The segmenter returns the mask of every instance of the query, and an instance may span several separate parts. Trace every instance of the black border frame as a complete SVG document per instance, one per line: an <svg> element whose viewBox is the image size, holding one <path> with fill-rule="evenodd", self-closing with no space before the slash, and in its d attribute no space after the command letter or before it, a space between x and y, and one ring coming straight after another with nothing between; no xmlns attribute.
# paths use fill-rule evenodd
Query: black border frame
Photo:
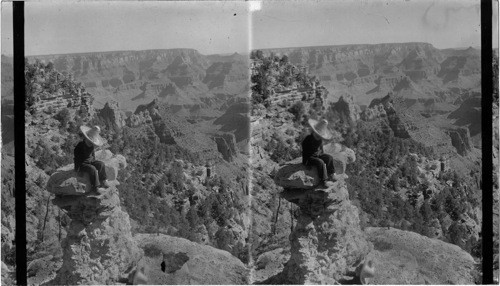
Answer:
<svg viewBox="0 0 500 286"><path fill-rule="evenodd" d="M492 218L493 212L493 180L492 139L492 93L493 89L492 42L492 28L493 6L495 0L481 0L481 63L482 107L482 211L483 215L482 232L482 284L493 284L493 222ZM15 123L14 127L15 137L15 159L15 193L16 227L15 237L16 253L16 276L18 285L27 285L26 242L26 203L25 199L26 193L26 177L25 156L20 154L25 154L25 111L24 46L24 1L13 1L13 31L14 84L14 113Z"/></svg>

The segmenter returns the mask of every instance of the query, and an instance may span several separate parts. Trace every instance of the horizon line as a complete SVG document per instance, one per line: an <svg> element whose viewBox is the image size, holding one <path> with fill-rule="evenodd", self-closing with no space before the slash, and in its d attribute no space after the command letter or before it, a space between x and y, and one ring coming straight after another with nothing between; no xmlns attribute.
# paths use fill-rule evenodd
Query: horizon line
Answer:
<svg viewBox="0 0 500 286"><path fill-rule="evenodd" d="M231 52L215 53L205 54L201 53L198 49L194 48L156 48L140 50L135 49L125 50L110 50L100 51L78 52L55 53L47 54L38 54L26 55L25 58L37 57L60 56L66 55L85 54L108 53L133 52L156 51L183 50L194 50L202 55L209 56L229 56L234 54L245 55L250 54L250 52L257 50L289 49L308 48L342 47L345 46L374 46L379 45L402 44L426 44L430 45L436 49L440 50L453 49L457 50L462 49L466 49L471 48L480 50L481 46L456 47L442 48L436 48L433 44L426 42L420 42L395 42L373 43L347 44L330 44L322 45L300 46L273 47L267 48L256 48L250 49L245 52ZM14 54L7 54L1 53L2 56L12 57ZM498 47L492 49L494 50L498 50Z"/></svg>
<svg viewBox="0 0 500 286"><path fill-rule="evenodd" d="M265 50L282 49L286 49L309 48L318 48L333 47L356 46L369 46L399 44L426 44L430 45L436 49L440 50L453 49L469 49L467 48L481 49L480 45L477 46L459 47L437 48L432 44L428 42L421 42L415 41L417 42L390 42L374 43L340 44L334 44L303 46L294 46L280 47L262 48L258 48L252 49L252 51L257 50ZM495 49L499 49L497 48L492 48Z"/></svg>

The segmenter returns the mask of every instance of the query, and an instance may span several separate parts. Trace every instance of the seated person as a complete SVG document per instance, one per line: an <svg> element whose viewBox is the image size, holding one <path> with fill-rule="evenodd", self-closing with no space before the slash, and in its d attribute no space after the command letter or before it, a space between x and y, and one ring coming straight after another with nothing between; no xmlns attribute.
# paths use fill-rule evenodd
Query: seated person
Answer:
<svg viewBox="0 0 500 286"><path fill-rule="evenodd" d="M100 135L100 128L97 126L90 128L86 126L81 126L80 129L83 136L83 140L77 144L74 150L74 163L75 171L79 173L88 173L89 175L92 186L90 193L98 193L98 187L108 188L109 186L107 179L105 168L105 164L101 161L95 160L95 153L94 146L102 146L104 141Z"/></svg>
<svg viewBox="0 0 500 286"><path fill-rule="evenodd" d="M324 154L323 147L323 140L329 140L333 137L332 133L327 129L328 121L324 119L320 121L309 119L308 122L311 129L311 134L306 137L302 142L302 163L307 166L316 166L320 180L320 186L324 187L327 186L327 181L333 181L334 170L333 159L329 154Z"/></svg>

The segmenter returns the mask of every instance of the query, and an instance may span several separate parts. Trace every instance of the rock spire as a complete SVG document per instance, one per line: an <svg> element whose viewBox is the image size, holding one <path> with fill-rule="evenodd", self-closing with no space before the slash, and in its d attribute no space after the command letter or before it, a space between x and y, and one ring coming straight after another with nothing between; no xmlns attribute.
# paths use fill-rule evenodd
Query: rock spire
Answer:
<svg viewBox="0 0 500 286"><path fill-rule="evenodd" d="M108 151L100 151L95 153L97 159L105 162L109 182L111 186L98 196L85 195L85 191L90 188L90 182L87 177L79 177L73 170L73 164L64 167L52 175L47 184L48 191L56 195L53 203L63 210L72 219L67 231L67 236L63 242L63 264L56 277L51 283L68 285L89 284L113 284L141 257L141 252L132 237L130 223L128 214L121 209L118 191L116 187L119 183L116 179L119 168L126 167L125 157L118 155L114 155Z"/></svg>

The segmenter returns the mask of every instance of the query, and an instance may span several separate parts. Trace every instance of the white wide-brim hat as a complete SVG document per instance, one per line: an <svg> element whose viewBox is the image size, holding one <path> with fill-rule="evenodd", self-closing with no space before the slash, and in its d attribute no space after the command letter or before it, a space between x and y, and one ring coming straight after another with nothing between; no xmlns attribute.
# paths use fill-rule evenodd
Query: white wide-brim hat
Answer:
<svg viewBox="0 0 500 286"><path fill-rule="evenodd" d="M100 130L99 126L95 126L91 128L86 126L81 126L80 129L84 136L96 146L102 146L104 142L103 138L99 135L100 131Z"/></svg>
<svg viewBox="0 0 500 286"><path fill-rule="evenodd" d="M322 138L322 139L327 140L332 139L333 135L328 128L328 122L325 118L319 121L313 119L309 119L308 122L309 125L313 131L314 132Z"/></svg>

